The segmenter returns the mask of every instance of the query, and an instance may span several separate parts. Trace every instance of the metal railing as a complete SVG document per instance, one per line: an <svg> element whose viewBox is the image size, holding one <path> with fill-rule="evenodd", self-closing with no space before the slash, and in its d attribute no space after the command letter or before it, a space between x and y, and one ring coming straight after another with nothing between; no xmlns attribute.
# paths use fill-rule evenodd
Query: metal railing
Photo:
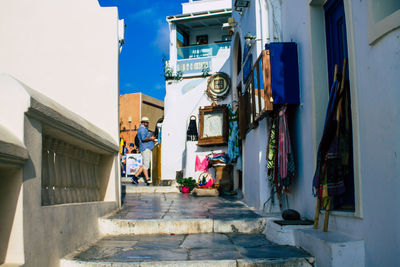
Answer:
<svg viewBox="0 0 400 267"><path fill-rule="evenodd" d="M221 49L230 49L231 43L229 40L228 42L224 42L211 44L201 45L189 46L177 48L177 58L178 60L185 59L197 58L208 57L215 57Z"/></svg>

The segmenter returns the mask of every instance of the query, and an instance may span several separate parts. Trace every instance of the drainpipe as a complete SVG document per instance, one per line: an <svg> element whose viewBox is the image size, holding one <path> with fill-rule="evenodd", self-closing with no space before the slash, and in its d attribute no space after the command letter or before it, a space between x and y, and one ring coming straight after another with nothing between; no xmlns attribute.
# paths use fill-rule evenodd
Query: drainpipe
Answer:
<svg viewBox="0 0 400 267"><path fill-rule="evenodd" d="M270 10L266 5L266 0L259 0L260 12L259 16L260 14L261 24L260 22L261 30L261 38L262 42L261 47L262 45L261 50L263 50L264 45L270 41L270 34L271 32L269 28L270 25L269 20L270 16L269 11ZM266 12L263 11L266 10Z"/></svg>
<svg viewBox="0 0 400 267"><path fill-rule="evenodd" d="M281 0L266 0L268 6L269 16L270 41L282 41L281 30L281 10L282 6L281 4ZM275 11L274 7L274 3L276 3L277 8Z"/></svg>
<svg viewBox="0 0 400 267"><path fill-rule="evenodd" d="M271 42L275 41L274 32L274 24L273 17L274 13L273 10L273 6L271 0L266 0L267 7L268 13L268 19L269 37L269 41Z"/></svg>

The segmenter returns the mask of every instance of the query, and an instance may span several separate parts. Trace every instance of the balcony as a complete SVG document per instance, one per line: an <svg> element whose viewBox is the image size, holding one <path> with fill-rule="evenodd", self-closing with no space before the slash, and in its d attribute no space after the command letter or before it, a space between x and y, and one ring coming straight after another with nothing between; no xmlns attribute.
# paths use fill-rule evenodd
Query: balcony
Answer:
<svg viewBox="0 0 400 267"><path fill-rule="evenodd" d="M209 57L215 57L221 49L230 49L231 43L230 41L227 42L223 42L203 45L189 46L177 48L177 58L178 60L187 59L191 59Z"/></svg>

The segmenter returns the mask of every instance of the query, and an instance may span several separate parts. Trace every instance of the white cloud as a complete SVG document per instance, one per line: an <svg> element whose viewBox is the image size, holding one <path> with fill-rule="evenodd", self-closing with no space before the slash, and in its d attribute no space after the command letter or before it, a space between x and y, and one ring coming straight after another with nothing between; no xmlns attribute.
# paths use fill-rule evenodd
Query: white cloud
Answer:
<svg viewBox="0 0 400 267"><path fill-rule="evenodd" d="M169 37L170 37L168 24L159 20L158 22L158 26L157 33L155 39L153 43L153 46L161 52L162 54L169 55Z"/></svg>

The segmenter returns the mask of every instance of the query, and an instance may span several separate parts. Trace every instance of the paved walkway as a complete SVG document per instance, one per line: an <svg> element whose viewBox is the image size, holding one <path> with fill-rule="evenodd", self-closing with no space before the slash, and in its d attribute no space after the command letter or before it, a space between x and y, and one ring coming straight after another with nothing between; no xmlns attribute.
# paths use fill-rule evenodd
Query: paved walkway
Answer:
<svg viewBox="0 0 400 267"><path fill-rule="evenodd" d="M123 206L119 211L99 220L99 228L105 237L94 244L81 249L62 260L61 266L111 266L115 267L124 266L251 266L312 266L313 257L299 249L288 246L280 246L266 240L264 232L265 224L265 219L250 209L235 197L195 197L185 194L168 193L170 194L126 194L123 200Z"/></svg>
<svg viewBox="0 0 400 267"><path fill-rule="evenodd" d="M195 219L202 219L206 218L215 219L227 219L262 218L235 197L196 197L190 194L165 194L127 194L123 199L123 206L121 210L108 218L129 219L169 219L167 218L180 219L186 218Z"/></svg>

